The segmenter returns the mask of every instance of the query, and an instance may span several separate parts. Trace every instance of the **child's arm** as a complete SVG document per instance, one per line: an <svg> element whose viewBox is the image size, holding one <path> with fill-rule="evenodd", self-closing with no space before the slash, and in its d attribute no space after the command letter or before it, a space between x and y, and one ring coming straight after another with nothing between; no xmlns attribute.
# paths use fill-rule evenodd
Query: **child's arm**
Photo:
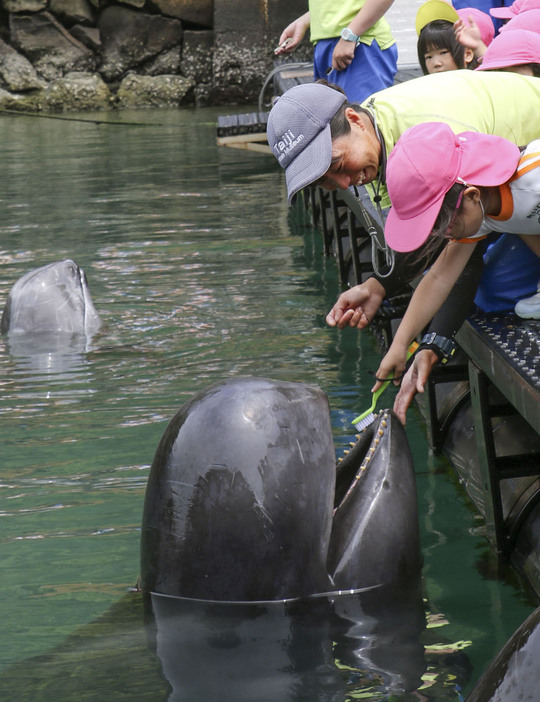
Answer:
<svg viewBox="0 0 540 702"><path fill-rule="evenodd" d="M358 36L360 36L370 29L377 21L383 17L386 12L392 5L395 0L366 0L354 18L350 21L348 26L351 31ZM353 60L356 47L355 42L347 41L341 39L337 43L333 53L332 64L332 68L336 70L344 70Z"/></svg>
<svg viewBox="0 0 540 702"><path fill-rule="evenodd" d="M406 312L394 336L392 344L377 370L376 377L380 379L391 377L400 377L405 368L407 350L412 340L422 331L442 305L461 273L475 248L476 243L466 243L450 242L431 267L426 273L412 296ZM373 388L372 393L380 386L379 380Z"/></svg>
<svg viewBox="0 0 540 702"><path fill-rule="evenodd" d="M310 26L310 16L309 12L307 12L295 20L284 29L279 39L278 46L273 52L277 55L290 54L299 45Z"/></svg>
<svg viewBox="0 0 540 702"><path fill-rule="evenodd" d="M480 31L476 23L472 17L468 17L468 24L461 18L454 23L454 33L458 42L466 48L472 49L477 59L481 59L484 55L487 49L487 48L481 37Z"/></svg>

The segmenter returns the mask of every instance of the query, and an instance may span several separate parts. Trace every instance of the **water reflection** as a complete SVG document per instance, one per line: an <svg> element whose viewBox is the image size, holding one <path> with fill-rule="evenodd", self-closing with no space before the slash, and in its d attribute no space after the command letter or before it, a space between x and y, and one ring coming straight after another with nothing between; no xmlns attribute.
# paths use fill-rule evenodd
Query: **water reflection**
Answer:
<svg viewBox="0 0 540 702"><path fill-rule="evenodd" d="M19 373L21 382L36 382L42 375L44 382L54 375L59 382L68 380L72 382L79 377L86 376L91 368L86 356L87 352L96 348L91 340L83 334L75 334L63 332L47 332L38 334L28 333L8 334L5 343L6 351L10 354Z"/></svg>
<svg viewBox="0 0 540 702"><path fill-rule="evenodd" d="M425 668L424 650L418 639L425 623L421 599L401 592L398 598L377 591L285 603L231 604L188 601L154 594L146 601L146 625L166 677L172 688L169 702L177 702L200 699L228 702L292 702L300 699L315 702L339 702L346 697L346 669L362 676L364 689L371 689L376 700L391 694L403 694L419 688Z"/></svg>
<svg viewBox="0 0 540 702"><path fill-rule="evenodd" d="M15 665L0 676L0 695L9 688L18 690L18 700L62 702L85 690L85 699L148 699L187 702L198 700L228 702L343 702L350 691L369 693L372 700L387 699L390 694L404 700L421 685L426 663L420 637L426 624L420 592L385 592L377 588L366 592L296 601L255 603L216 603L134 593L127 595L96 621L74 633L60 646L48 654ZM135 673L138 694L130 698ZM85 666L73 665L84 652Z"/></svg>

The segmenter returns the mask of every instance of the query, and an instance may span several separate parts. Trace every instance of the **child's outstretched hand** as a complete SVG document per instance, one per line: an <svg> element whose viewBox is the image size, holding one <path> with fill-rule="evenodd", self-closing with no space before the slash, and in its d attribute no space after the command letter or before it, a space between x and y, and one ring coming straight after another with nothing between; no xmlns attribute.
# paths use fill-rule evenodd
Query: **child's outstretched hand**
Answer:
<svg viewBox="0 0 540 702"><path fill-rule="evenodd" d="M407 348L399 348L392 345L387 353L382 360L376 374L377 381L370 392L375 392L381 386L385 379L389 379L393 380L394 385L399 385L402 376L406 366L407 354Z"/></svg>
<svg viewBox="0 0 540 702"><path fill-rule="evenodd" d="M396 414L404 426L406 422L406 413L416 393L423 393L425 385L433 367L438 360L437 354L429 349L422 349L416 353L413 362L405 374L403 378L399 392L396 396L393 409Z"/></svg>
<svg viewBox="0 0 540 702"><path fill-rule="evenodd" d="M310 26L309 13L306 14L296 19L284 29L279 39L278 45L274 52L277 56L291 53L299 45Z"/></svg>
<svg viewBox="0 0 540 702"><path fill-rule="evenodd" d="M466 23L461 17L453 24L455 36L458 42L466 48L472 49L476 57L479 58L484 55L487 48L482 39L480 31L477 24L471 16L469 16Z"/></svg>

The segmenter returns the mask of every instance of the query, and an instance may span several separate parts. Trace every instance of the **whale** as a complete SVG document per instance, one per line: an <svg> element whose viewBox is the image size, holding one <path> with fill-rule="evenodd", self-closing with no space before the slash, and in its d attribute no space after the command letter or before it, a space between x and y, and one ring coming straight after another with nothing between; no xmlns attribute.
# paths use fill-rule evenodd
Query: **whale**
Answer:
<svg viewBox="0 0 540 702"><path fill-rule="evenodd" d="M539 699L540 681L540 607L537 607L516 630L499 652L477 682L472 691L466 698L466 702L514 702L518 700L522 702L534 702Z"/></svg>
<svg viewBox="0 0 540 702"><path fill-rule="evenodd" d="M73 698L74 691L120 694L125 697L176 700L219 700L223 702L298 702L345 702L353 692L374 693L378 700L419 689L426 666L424 643L426 620L421 583L421 565L414 471L404 429L393 413L384 410L337 461L327 395L317 386L262 378L230 378L198 391L173 416L159 441L149 474L143 506L139 587L124 597L93 624L86 625L49 653L17 664L0 675L0 690L20 690L60 700ZM74 656L85 664L73 665Z"/></svg>
<svg viewBox="0 0 540 702"><path fill-rule="evenodd" d="M0 332L12 336L29 334L33 335L78 334L89 336L97 332L101 325L101 321L93 303L84 271L72 259L65 259L29 271L16 281L9 293L0 322Z"/></svg>
<svg viewBox="0 0 540 702"><path fill-rule="evenodd" d="M390 409L380 413L343 458L336 461L327 396L318 386L264 378L245 377L226 379L198 392L175 413L158 444L146 487L141 528L140 588L147 593L209 601L244 602L287 600L362 589L386 590L389 586L405 589L420 578L422 564L413 462L403 426Z"/></svg>

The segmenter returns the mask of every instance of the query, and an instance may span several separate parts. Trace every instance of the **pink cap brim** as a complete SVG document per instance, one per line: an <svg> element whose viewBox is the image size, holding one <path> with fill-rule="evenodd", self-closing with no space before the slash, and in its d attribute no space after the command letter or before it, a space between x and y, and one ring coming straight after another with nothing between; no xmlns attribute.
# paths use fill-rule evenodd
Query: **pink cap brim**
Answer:
<svg viewBox="0 0 540 702"><path fill-rule="evenodd" d="M494 17L501 19L509 19L517 15L516 11L512 11L511 7L490 8L489 13Z"/></svg>
<svg viewBox="0 0 540 702"><path fill-rule="evenodd" d="M452 186L460 180L470 185L481 187L498 186L509 180L516 170L520 157L519 147L507 140L497 136L471 132L462 132L451 139L446 136L450 127L436 123L424 123L408 129L397 143L389 157L387 178L390 197L399 205L401 216L397 212L394 204L388 214L385 226L385 239L391 248L399 252L408 252L419 248L429 237L445 196ZM439 141L445 153L438 154L437 162L433 163L433 154L437 153L436 135L439 129L441 134ZM459 156L447 159L452 149ZM432 191L428 203L423 196ZM425 206L420 213L416 206ZM390 180L392 172L394 182L392 186ZM415 199L415 188L420 195ZM396 153L400 154L396 162Z"/></svg>
<svg viewBox="0 0 540 702"><path fill-rule="evenodd" d="M397 214L394 207L391 208L387 216L384 235L388 246L397 252L405 253L413 251L423 245L429 236L436 220L446 193L443 193L443 195L433 203L423 212L410 219L401 219Z"/></svg>

